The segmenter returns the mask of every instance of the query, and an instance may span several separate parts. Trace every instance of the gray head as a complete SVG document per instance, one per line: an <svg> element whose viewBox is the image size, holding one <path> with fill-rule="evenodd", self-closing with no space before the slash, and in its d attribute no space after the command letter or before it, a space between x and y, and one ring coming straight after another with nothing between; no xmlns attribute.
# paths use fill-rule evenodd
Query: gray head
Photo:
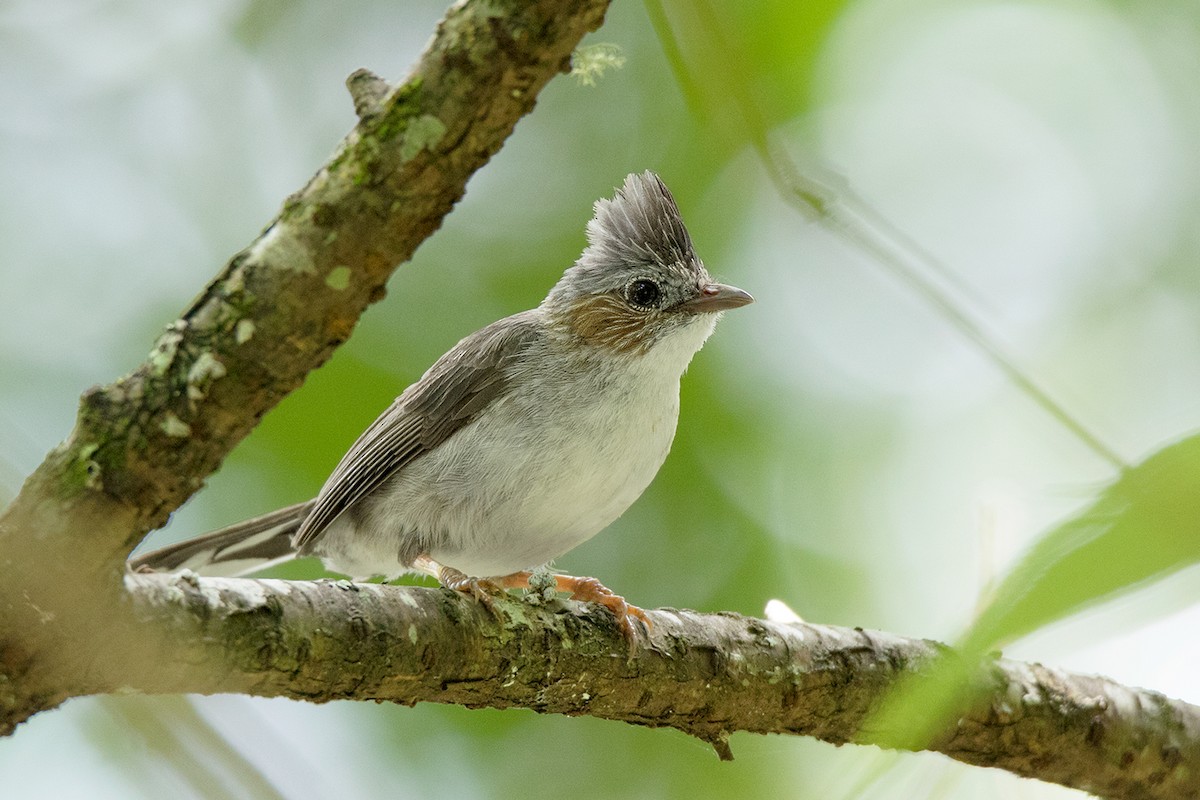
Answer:
<svg viewBox="0 0 1200 800"><path fill-rule="evenodd" d="M624 351L645 352L656 342L677 329L699 322L711 330L712 314L752 302L750 295L736 288L713 282L696 253L674 198L657 174L649 171L629 175L611 200L601 199L594 204L594 217L587 225L588 246L551 291L542 305L552 319L564 323L575 333L591 343Z"/></svg>

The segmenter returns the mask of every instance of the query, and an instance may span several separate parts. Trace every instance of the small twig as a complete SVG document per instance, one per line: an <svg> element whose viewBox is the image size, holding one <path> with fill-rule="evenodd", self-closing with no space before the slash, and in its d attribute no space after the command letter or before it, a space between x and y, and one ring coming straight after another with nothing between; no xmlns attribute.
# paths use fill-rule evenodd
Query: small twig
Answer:
<svg viewBox="0 0 1200 800"><path fill-rule="evenodd" d="M361 68L352 73L346 80L346 85L352 97L356 115L361 119L366 119L378 113L384 100L393 87L386 80L367 69Z"/></svg>

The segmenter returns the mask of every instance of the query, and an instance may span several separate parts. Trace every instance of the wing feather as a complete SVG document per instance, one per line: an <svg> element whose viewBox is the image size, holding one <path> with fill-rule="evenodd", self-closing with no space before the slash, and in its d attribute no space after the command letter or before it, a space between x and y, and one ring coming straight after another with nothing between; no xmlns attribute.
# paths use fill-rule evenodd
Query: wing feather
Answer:
<svg viewBox="0 0 1200 800"><path fill-rule="evenodd" d="M319 492L312 509L295 535L293 545L301 553L308 551L333 521L395 474L476 419L485 408L508 391L512 363L538 335L537 309L498 321L463 339L393 402L391 406L373 422L348 451Z"/></svg>

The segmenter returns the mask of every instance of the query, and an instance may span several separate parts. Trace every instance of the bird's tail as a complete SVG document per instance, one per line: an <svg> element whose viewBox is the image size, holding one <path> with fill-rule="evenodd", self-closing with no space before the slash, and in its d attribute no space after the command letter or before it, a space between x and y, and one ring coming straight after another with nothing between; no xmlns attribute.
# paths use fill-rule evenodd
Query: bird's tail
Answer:
<svg viewBox="0 0 1200 800"><path fill-rule="evenodd" d="M129 567L135 571L174 571L189 569L204 575L229 577L243 575L289 559L296 555L291 543L292 537L312 508L314 501L310 500L290 506L210 532L194 538L136 555L129 560Z"/></svg>

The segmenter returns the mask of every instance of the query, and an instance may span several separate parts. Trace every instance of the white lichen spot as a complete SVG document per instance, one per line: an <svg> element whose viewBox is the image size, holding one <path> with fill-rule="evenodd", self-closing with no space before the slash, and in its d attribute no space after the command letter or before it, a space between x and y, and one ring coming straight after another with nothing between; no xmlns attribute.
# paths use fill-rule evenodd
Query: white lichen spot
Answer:
<svg viewBox="0 0 1200 800"><path fill-rule="evenodd" d="M235 327L235 340L239 345L244 344L250 340L253 336L255 331L255 323L249 319L243 319L238 321Z"/></svg>
<svg viewBox="0 0 1200 800"><path fill-rule="evenodd" d="M433 115L426 114L412 120L408 125L404 133L404 138L400 148L400 159L404 164L416 156L423 150L432 151L446 133L446 126L442 121Z"/></svg>
<svg viewBox="0 0 1200 800"><path fill-rule="evenodd" d="M227 296L229 296L240 293L244 288L244 274L241 269L236 269L226 280L224 284L224 290Z"/></svg>
<svg viewBox="0 0 1200 800"><path fill-rule="evenodd" d="M591 698L591 694L587 692L583 692L581 696L581 699L585 702L589 702Z"/></svg>
<svg viewBox="0 0 1200 800"><path fill-rule="evenodd" d="M416 645L418 642L418 633L415 624L409 624L407 632L408 638L411 644Z"/></svg>
<svg viewBox="0 0 1200 800"><path fill-rule="evenodd" d="M349 286L351 273L350 267L342 265L334 268L327 275L325 281L326 285L337 291L343 291Z"/></svg>
<svg viewBox="0 0 1200 800"><path fill-rule="evenodd" d="M524 598L527 603L535 606L544 605L553 601L557 596L556 582L553 572L547 567L543 566L533 571L528 580L528 586Z"/></svg>
<svg viewBox="0 0 1200 800"><path fill-rule="evenodd" d="M619 69L624 66L626 59L618 45L610 43L598 43L577 48L571 56L571 74L582 86L594 86L608 69Z"/></svg>
<svg viewBox="0 0 1200 800"><path fill-rule="evenodd" d="M408 592L400 592L398 596L401 602L413 609L420 610L420 605L414 597Z"/></svg>
<svg viewBox="0 0 1200 800"><path fill-rule="evenodd" d="M202 399L206 394L208 386L214 381L226 375L227 371L222 362L209 351L205 351L198 356L189 371L187 378L187 391L189 399L194 400Z"/></svg>
<svg viewBox="0 0 1200 800"><path fill-rule="evenodd" d="M276 269L312 274L316 272L311 256L306 247L287 228L287 223L277 222L268 229L250 248L248 258L249 263L264 265Z"/></svg>
<svg viewBox="0 0 1200 800"><path fill-rule="evenodd" d="M172 412L168 412L158 426L166 435L176 438L187 438L191 433L191 429L190 425L180 419Z"/></svg>
<svg viewBox="0 0 1200 800"><path fill-rule="evenodd" d="M173 362L183 339L183 334L176 324L168 327L148 356L148 360L154 374L159 376L164 375Z"/></svg>

